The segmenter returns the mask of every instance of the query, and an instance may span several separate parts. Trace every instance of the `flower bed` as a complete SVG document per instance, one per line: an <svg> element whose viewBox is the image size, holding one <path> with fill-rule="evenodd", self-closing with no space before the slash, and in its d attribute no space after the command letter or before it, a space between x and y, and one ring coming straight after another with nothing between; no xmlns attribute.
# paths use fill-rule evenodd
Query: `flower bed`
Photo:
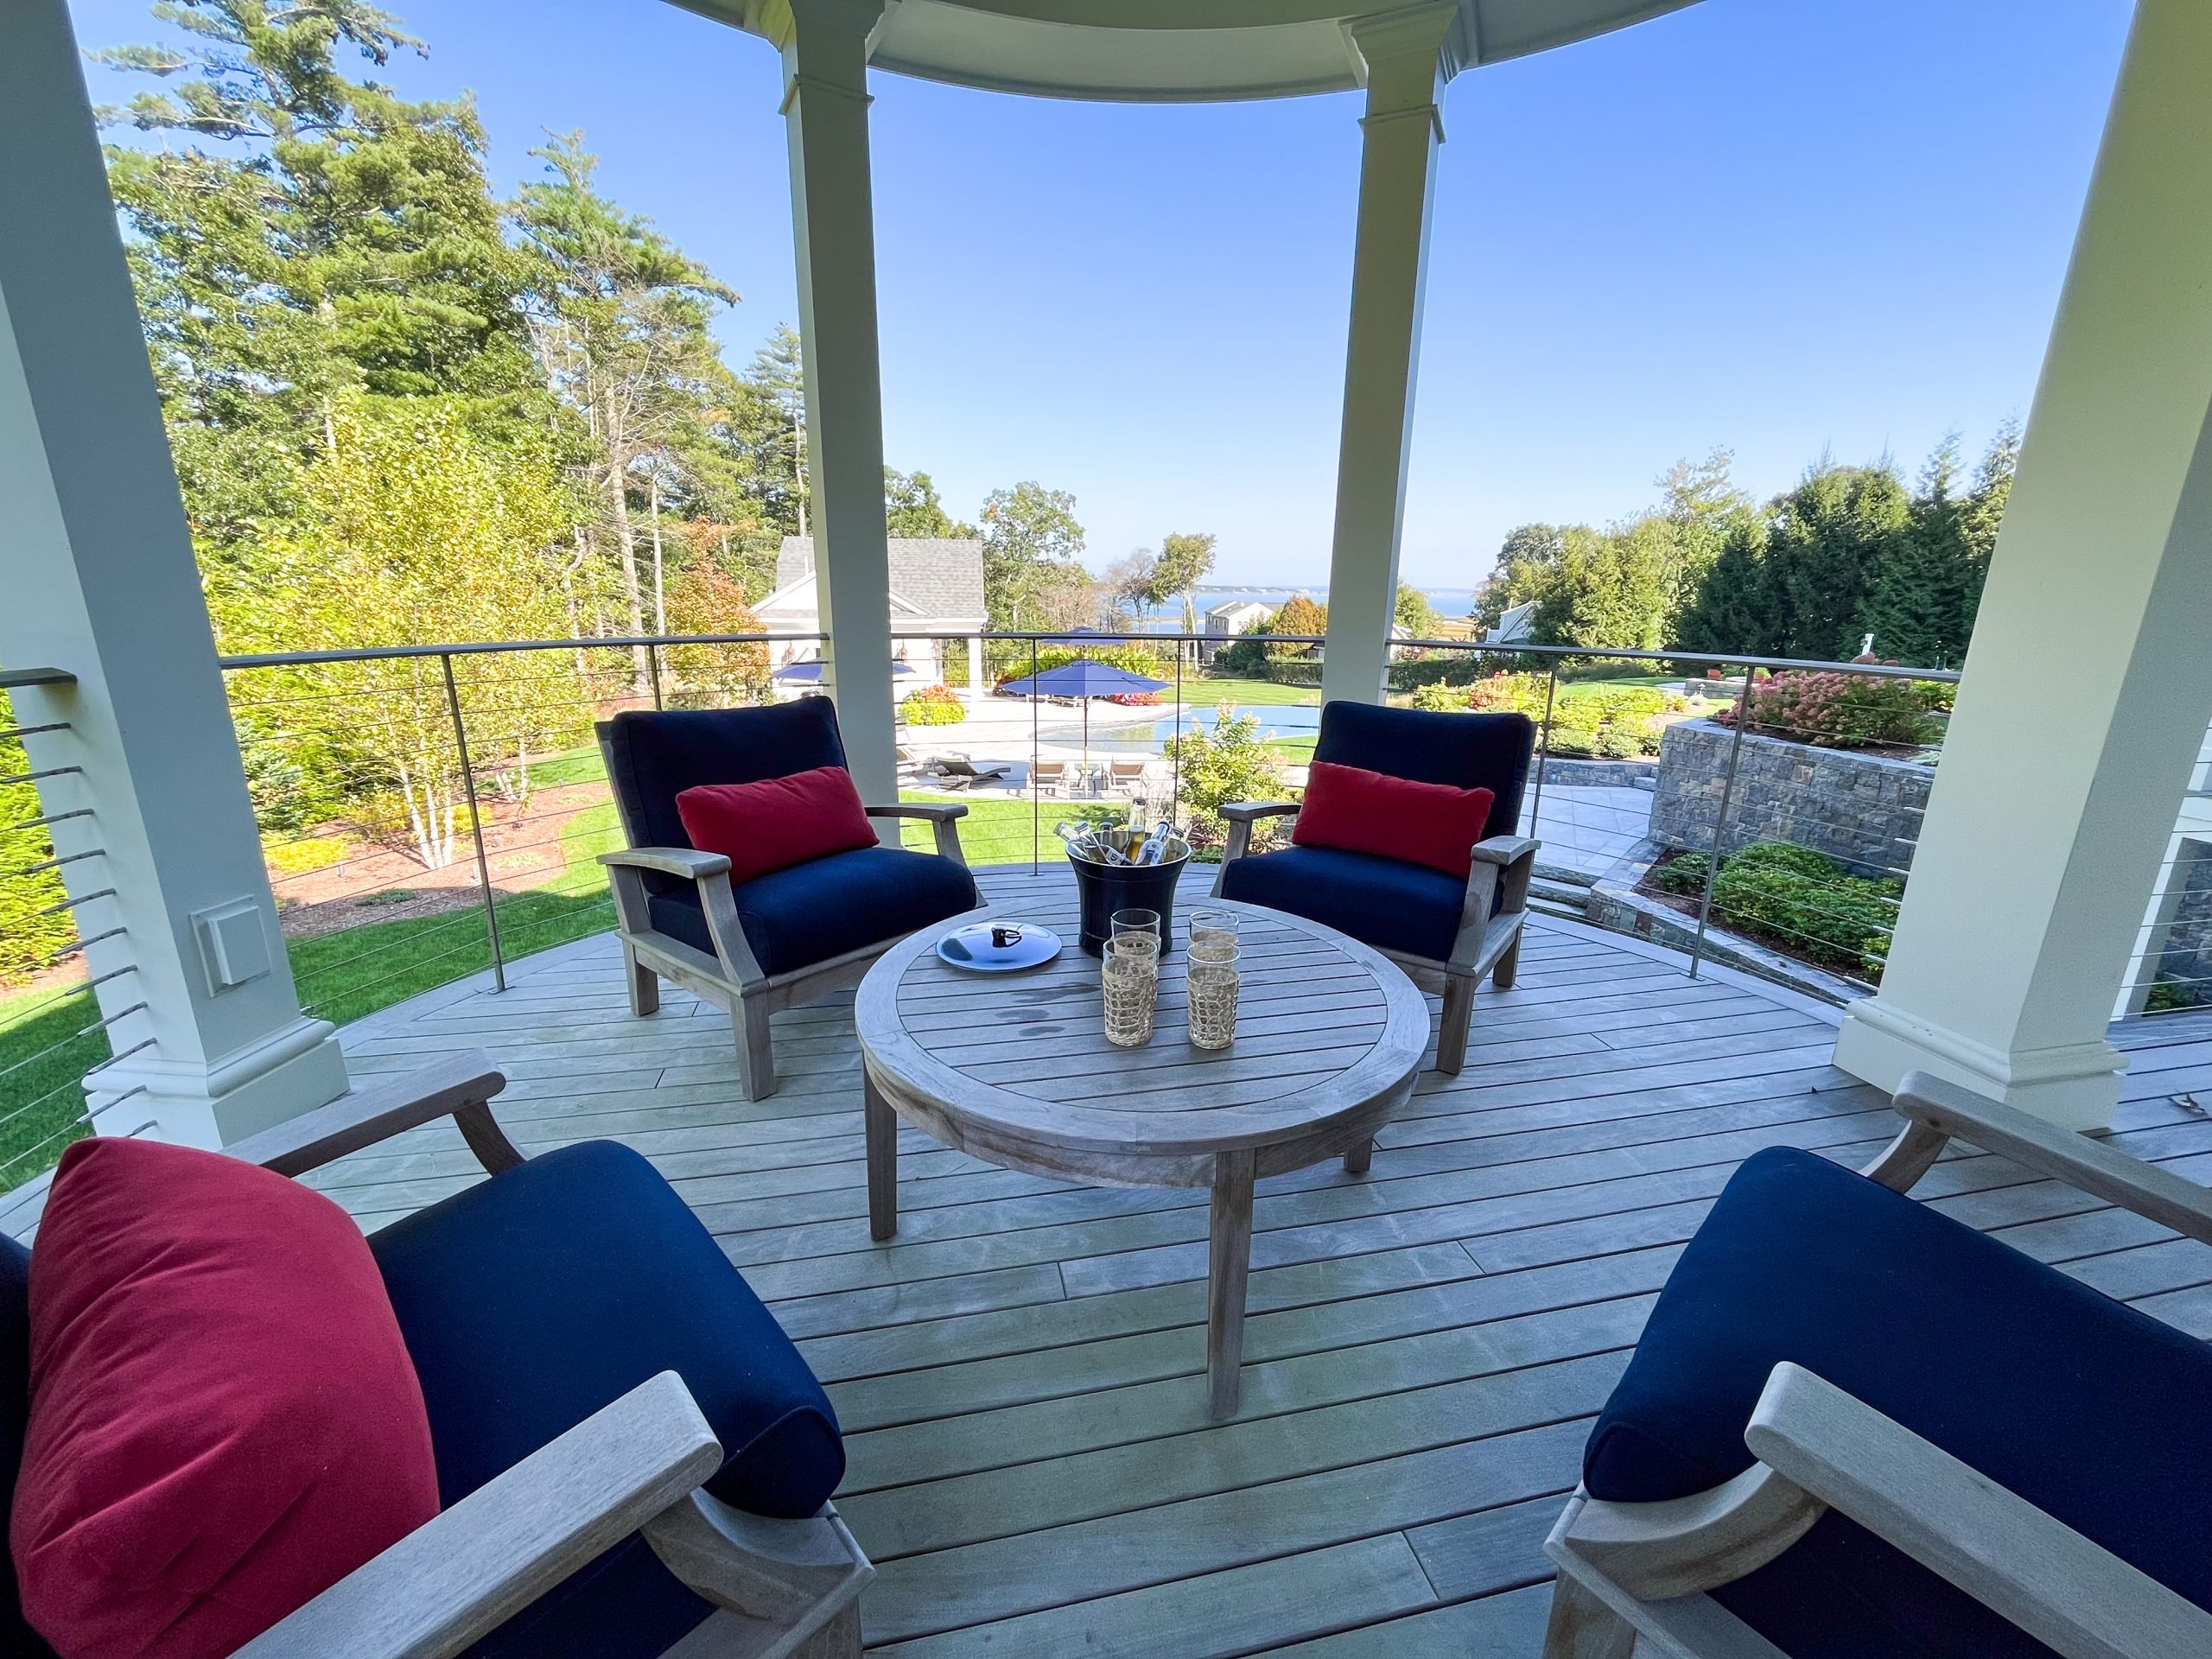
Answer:
<svg viewBox="0 0 2212 1659"><path fill-rule="evenodd" d="M905 696L899 707L899 719L908 725L919 726L950 725L962 722L967 718L967 710L957 692L948 685L938 684L918 689Z"/></svg>
<svg viewBox="0 0 2212 1659"><path fill-rule="evenodd" d="M1840 862L1806 847L1785 842L1755 842L1724 860L1713 885L1712 919L1722 925L1817 966L1879 982L1904 884L1852 876ZM1711 861L1704 853L1685 852L1654 867L1645 879L1644 890L1687 902L1693 912L1704 891Z"/></svg>

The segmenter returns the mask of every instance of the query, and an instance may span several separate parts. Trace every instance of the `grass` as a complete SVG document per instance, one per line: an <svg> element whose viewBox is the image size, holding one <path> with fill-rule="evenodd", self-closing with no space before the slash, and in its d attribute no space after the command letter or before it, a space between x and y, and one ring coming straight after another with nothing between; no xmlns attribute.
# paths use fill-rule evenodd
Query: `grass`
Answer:
<svg viewBox="0 0 2212 1659"><path fill-rule="evenodd" d="M1318 687L1294 685L1248 678L1209 676L1194 678L1186 677L1183 687L1185 702L1198 707L1210 707L1224 700L1244 706L1319 705L1321 695Z"/></svg>

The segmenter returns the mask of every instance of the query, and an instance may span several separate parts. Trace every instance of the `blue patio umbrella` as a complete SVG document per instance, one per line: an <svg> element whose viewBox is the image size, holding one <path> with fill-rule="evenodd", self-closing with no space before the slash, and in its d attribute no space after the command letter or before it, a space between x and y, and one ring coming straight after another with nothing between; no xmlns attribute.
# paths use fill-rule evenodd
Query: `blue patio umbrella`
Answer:
<svg viewBox="0 0 2212 1659"><path fill-rule="evenodd" d="M823 682L824 664L820 657L787 664L771 672L772 681L785 684L818 684ZM912 677L918 672L905 662L894 660L893 666L893 677Z"/></svg>
<svg viewBox="0 0 2212 1659"><path fill-rule="evenodd" d="M1083 765L1088 764L1088 705L1090 699L1155 691L1165 688L1168 683L1086 658L1079 658L1037 674L1006 683L1001 690L1014 696L1070 697L1081 701L1083 708Z"/></svg>

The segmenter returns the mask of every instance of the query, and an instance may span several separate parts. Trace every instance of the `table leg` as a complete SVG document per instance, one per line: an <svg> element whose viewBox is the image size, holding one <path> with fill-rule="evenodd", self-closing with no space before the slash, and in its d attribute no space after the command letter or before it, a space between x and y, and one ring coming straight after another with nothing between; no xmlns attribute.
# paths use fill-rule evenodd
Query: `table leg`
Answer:
<svg viewBox="0 0 2212 1659"><path fill-rule="evenodd" d="M1364 1174L1370 1171L1374 1150L1374 1141L1370 1138L1345 1152L1344 1158L1344 1166L1347 1173L1355 1175Z"/></svg>
<svg viewBox="0 0 2212 1659"><path fill-rule="evenodd" d="M1248 1149L1217 1154L1211 1192L1207 1363L1208 1404L1211 1415L1218 1420L1233 1414L1238 1407L1241 1383L1240 1370L1249 1265L1255 1154Z"/></svg>
<svg viewBox="0 0 2212 1659"><path fill-rule="evenodd" d="M864 1070L864 1130L870 1236L881 1242L894 1236L897 1228L898 1117Z"/></svg>

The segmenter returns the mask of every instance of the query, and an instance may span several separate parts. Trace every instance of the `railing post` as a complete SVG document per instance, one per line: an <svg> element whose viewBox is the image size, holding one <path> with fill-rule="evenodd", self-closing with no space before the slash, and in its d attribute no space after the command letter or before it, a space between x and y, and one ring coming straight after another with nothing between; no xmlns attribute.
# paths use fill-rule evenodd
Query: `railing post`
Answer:
<svg viewBox="0 0 2212 1659"><path fill-rule="evenodd" d="M1700 900L1688 977L1698 979L1719 871L1720 868L1726 823L1736 781L1744 734L1747 699L1752 679L1752 671L1747 664L1732 719L1732 734L1722 792L1708 856L1708 865Z"/></svg>
<svg viewBox="0 0 2212 1659"><path fill-rule="evenodd" d="M1032 710L1032 745L1030 757L1029 779L1033 804L1033 876L1041 871L1041 785L1039 772L1039 700L1033 693L1033 682L1038 671L1038 642L1033 636L1031 642L1032 659L1030 675L1033 683L1033 695L1027 699Z"/></svg>
<svg viewBox="0 0 2212 1659"><path fill-rule="evenodd" d="M657 643L648 643L645 648L650 682L654 707L657 711L664 709L664 705Z"/></svg>
<svg viewBox="0 0 2212 1659"><path fill-rule="evenodd" d="M502 993L507 988L499 929L471 760L450 653L442 653L440 659L461 772L474 848L496 988Z"/></svg>
<svg viewBox="0 0 2212 1659"><path fill-rule="evenodd" d="M1182 645L1179 642L1176 652L1175 713L1175 738L1171 771L1171 798L1167 817L1172 823L1180 814L1180 796L1179 792L1182 728L1185 702Z"/></svg>
<svg viewBox="0 0 2212 1659"><path fill-rule="evenodd" d="M1535 790L1531 803L1527 823L1522 833L1533 837L1537 836L1545 770L1548 759L1548 745L1558 682L1558 658L1548 658L1547 697L1535 764Z"/></svg>

